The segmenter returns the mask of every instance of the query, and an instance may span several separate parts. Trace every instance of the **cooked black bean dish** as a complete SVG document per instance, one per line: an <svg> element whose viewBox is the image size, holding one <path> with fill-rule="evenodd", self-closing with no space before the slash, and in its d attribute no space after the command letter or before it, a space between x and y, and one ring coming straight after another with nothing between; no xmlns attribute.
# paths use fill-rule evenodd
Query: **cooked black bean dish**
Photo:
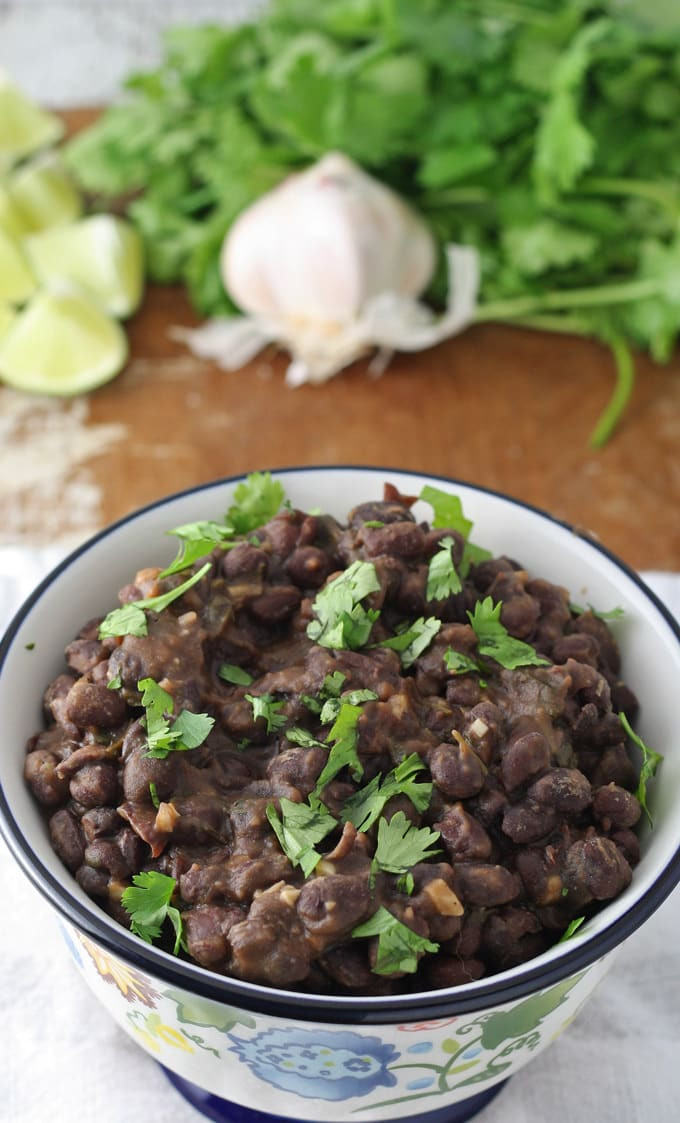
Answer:
<svg viewBox="0 0 680 1123"><path fill-rule="evenodd" d="M46 814L53 848L86 893L138 936L223 975L300 991L369 995L457 986L524 962L554 944L627 886L640 853L635 828L646 800L629 738L638 703L620 677L619 649L603 613L571 604L568 591L531 572L531 542L524 563L475 546L457 497L428 486L419 497L432 507L429 522L415 521L412 498L385 484L383 499L363 501L342 524L331 516L293 509L271 475L254 473L239 486L225 520L175 528L181 547L172 566L140 569L109 615L88 622L66 648L66 665L44 692L45 727L29 740L24 777Z"/></svg>

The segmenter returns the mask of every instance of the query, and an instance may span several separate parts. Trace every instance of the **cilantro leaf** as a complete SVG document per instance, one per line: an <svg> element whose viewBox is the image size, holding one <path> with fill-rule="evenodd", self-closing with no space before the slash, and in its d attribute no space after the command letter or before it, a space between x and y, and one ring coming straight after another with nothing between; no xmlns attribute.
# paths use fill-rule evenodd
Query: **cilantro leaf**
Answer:
<svg viewBox="0 0 680 1123"><path fill-rule="evenodd" d="M321 713L324 703L332 698L339 698L346 676L343 672L335 671L326 675L318 695L314 697L307 695L302 695L302 700L309 710L317 715Z"/></svg>
<svg viewBox="0 0 680 1123"><path fill-rule="evenodd" d="M609 610L597 610L590 603L585 607L572 603L569 606L572 612L577 615L581 615L588 613L595 617L604 621L618 619L622 618L625 614L625 610L621 607L617 606Z"/></svg>
<svg viewBox="0 0 680 1123"><path fill-rule="evenodd" d="M307 625L307 635L313 642L331 649L357 649L365 645L369 637L372 626L379 614L377 610L367 610L359 603L371 593L379 590L380 586L374 564L357 560L319 591L312 605L316 618Z"/></svg>
<svg viewBox="0 0 680 1123"><path fill-rule="evenodd" d="M395 813L389 821L384 818L379 819L377 843L373 861L374 868L395 874L404 874L415 865L432 857L440 852L440 848L432 849L434 843L440 839L440 833L427 827L420 828L413 825L407 818L404 812L400 810Z"/></svg>
<svg viewBox="0 0 680 1123"><path fill-rule="evenodd" d="M250 685L253 681L253 676L244 669L236 665L227 663L221 663L218 669L218 674L221 679L232 684L239 685Z"/></svg>
<svg viewBox="0 0 680 1123"><path fill-rule="evenodd" d="M314 870L321 856L315 848L338 824L320 801L316 801L312 807L309 803L296 803L282 796L279 800L281 812L280 816L273 804L267 805L266 814L284 852L294 866L300 866L305 877L309 877Z"/></svg>
<svg viewBox="0 0 680 1123"><path fill-rule="evenodd" d="M585 922L586 918L584 915L579 917L575 918L570 922L558 941L558 943L564 942L571 938L574 934L581 926Z"/></svg>
<svg viewBox="0 0 680 1123"><path fill-rule="evenodd" d="M142 704L145 709L145 725L147 736L147 751L145 755L157 759L163 759L172 751L186 751L200 746L211 731L215 719L206 714L198 714L185 710L181 711L175 720L171 723L168 715L172 715L174 708L174 702L170 694L151 678L147 677L139 681L137 685L142 694Z"/></svg>
<svg viewBox="0 0 680 1123"><path fill-rule="evenodd" d="M432 528L445 528L459 531L463 537L467 539L474 523L464 515L460 497L431 485L424 485L418 497L423 501L429 503L433 510L433 515L431 522Z"/></svg>
<svg viewBox="0 0 680 1123"><path fill-rule="evenodd" d="M549 661L538 654L532 646L510 635L500 621L502 602L498 602L494 605L492 598L488 596L482 601L478 601L473 612L466 612L478 640L478 648L480 655L490 657L507 669L511 669L528 665L550 665Z"/></svg>
<svg viewBox="0 0 680 1123"><path fill-rule="evenodd" d="M352 934L353 938L378 937L376 961L372 969L374 973L381 975L412 974L417 971L420 958L426 953L436 953L439 949L439 945L421 936L405 925L384 907L380 906L376 913L368 920L353 929Z"/></svg>
<svg viewBox="0 0 680 1123"><path fill-rule="evenodd" d="M624 712L619 712L618 716L624 730L627 735L639 749L642 755L642 761L637 790L635 794L651 825L653 826L653 820L647 804L647 782L653 778L659 765L663 759L663 755L649 748L638 734L632 728Z"/></svg>
<svg viewBox="0 0 680 1123"><path fill-rule="evenodd" d="M424 812L430 801L432 790L432 781L415 782L414 776L426 766L418 754L414 753L406 757L383 778L378 773L367 785L360 789L346 801L343 807L343 819L350 821L360 831L367 831L379 818L387 802L396 795L405 794L420 813Z"/></svg>
<svg viewBox="0 0 680 1123"><path fill-rule="evenodd" d="M481 669L476 661L469 656L453 649L450 646L445 652L443 658L448 671L455 675L469 673L479 673Z"/></svg>
<svg viewBox="0 0 680 1123"><path fill-rule="evenodd" d="M246 694L245 699L251 703L254 720L261 718L265 720L267 733L275 732L286 724L287 717L279 712L285 704L283 700L276 701L271 694L263 694L258 696Z"/></svg>
<svg viewBox="0 0 680 1123"><path fill-rule="evenodd" d="M203 566L184 582L166 593L153 597L131 602L111 611L100 624L98 634L100 638L124 636L128 634L140 637L148 634L146 613L150 611L159 613L184 594L204 576L210 568L210 563L206 562Z"/></svg>
<svg viewBox="0 0 680 1123"><path fill-rule="evenodd" d="M426 588L426 597L428 601L446 599L449 595L462 591L462 582L456 570L452 554L454 543L453 538L447 537L441 540L439 549L432 557L429 562Z"/></svg>
<svg viewBox="0 0 680 1123"><path fill-rule="evenodd" d="M421 617L392 637L382 641L377 645L395 650L400 654L401 662L404 668L410 667L421 654L425 651L441 628L442 621L435 617L426 618Z"/></svg>
<svg viewBox="0 0 680 1123"><path fill-rule="evenodd" d="M377 700L378 696L375 692L369 689L358 688L358 689L347 691L338 698L333 697L329 697L324 703L319 714L319 719L322 724L326 724L330 722L334 722L337 718L343 705L347 703L354 706L358 706L368 701L372 701Z"/></svg>
<svg viewBox="0 0 680 1123"><path fill-rule="evenodd" d="M316 782L313 795L318 796L323 789L344 767L348 766L354 779L358 780L363 774L363 767L357 753L358 737L357 723L361 714L361 706L344 702L327 737L327 743L333 743L326 763Z"/></svg>
<svg viewBox="0 0 680 1123"><path fill-rule="evenodd" d="M200 521L175 528L167 533L180 538L181 542L178 554L174 561L159 576L163 578L189 567L234 535L234 527L212 521Z"/></svg>
<svg viewBox="0 0 680 1123"><path fill-rule="evenodd" d="M273 480L270 472L253 472L248 475L246 479L237 485L234 492L235 503L228 509L225 520L237 534L245 534L261 526L277 514L286 496L281 481Z"/></svg>
<svg viewBox="0 0 680 1123"><path fill-rule="evenodd" d="M126 887L121 896L121 903L130 916L131 930L146 942L151 943L160 937L163 925L166 919L170 920L175 932L175 941L172 954L177 955L183 941L183 927L181 914L178 909L170 904L176 885L175 879L156 871L144 871L132 876L133 885Z"/></svg>

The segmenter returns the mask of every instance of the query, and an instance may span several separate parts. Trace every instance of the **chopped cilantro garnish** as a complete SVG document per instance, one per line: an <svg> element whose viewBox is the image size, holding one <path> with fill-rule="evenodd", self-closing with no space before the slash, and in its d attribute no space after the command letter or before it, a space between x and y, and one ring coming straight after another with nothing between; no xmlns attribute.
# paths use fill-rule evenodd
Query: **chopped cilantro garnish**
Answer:
<svg viewBox="0 0 680 1123"><path fill-rule="evenodd" d="M345 703L349 703L350 705L357 706L369 701L377 700L378 696L375 692L369 689L363 689L359 688L354 690L350 690L346 692L339 698L329 697L324 703L319 715L319 719L322 724L326 724L330 722L334 722L338 716L342 707Z"/></svg>
<svg viewBox="0 0 680 1123"><path fill-rule="evenodd" d="M28 641L24 646L26 651L31 651L35 649L35 641Z"/></svg>
<svg viewBox="0 0 680 1123"><path fill-rule="evenodd" d="M573 919L569 924L560 938L558 943L564 942L570 938L581 926L585 922L586 918L585 916L580 916L580 917Z"/></svg>
<svg viewBox="0 0 680 1123"><path fill-rule="evenodd" d="M471 657L461 652L455 650L450 647L445 651L443 658L448 671L454 675L458 675L468 673L478 673L480 670L478 663Z"/></svg>
<svg viewBox="0 0 680 1123"><path fill-rule="evenodd" d="M313 795L318 796L322 789L347 765L354 779L359 780L363 774L363 767L357 753L358 736L357 725L361 712L361 707L344 701L326 740L332 744L326 763L316 783Z"/></svg>
<svg viewBox="0 0 680 1123"><path fill-rule="evenodd" d="M314 847L338 825L336 821L320 801L316 801L313 806L308 803L296 803L282 796L279 800L281 812L280 816L273 804L267 805L266 814L284 852L294 866L300 866L305 877L311 876L321 856Z"/></svg>
<svg viewBox="0 0 680 1123"><path fill-rule="evenodd" d="M232 527L235 533L244 535L261 526L278 512L285 499L284 488L280 482L273 480L270 472L253 472L248 475L245 481L238 484L234 492L235 503L227 511L225 522Z"/></svg>
<svg viewBox="0 0 680 1123"><path fill-rule="evenodd" d="M157 788L155 782L149 782L149 792L152 803L155 808L158 809L160 805L160 801L157 792Z"/></svg>
<svg viewBox="0 0 680 1123"><path fill-rule="evenodd" d="M417 971L419 961L424 953L436 953L439 949L439 945L421 936L405 925L384 907L380 906L376 913L368 920L352 930L352 936L358 938L378 936L378 944L375 964L372 969L374 973L381 975L412 974Z"/></svg>
<svg viewBox="0 0 680 1123"><path fill-rule="evenodd" d="M570 602L569 609L576 615L581 615L588 613L595 617L604 621L618 619L622 618L625 614L625 610L621 607L617 606L609 610L598 610L588 603L587 608Z"/></svg>
<svg viewBox="0 0 680 1123"><path fill-rule="evenodd" d="M492 598L488 595L484 600L477 602L473 613L466 612L477 637L479 654L493 659L508 670L527 665L549 665L549 661L538 654L531 645L511 636L500 620L502 605L500 601L494 605Z"/></svg>
<svg viewBox="0 0 680 1123"><path fill-rule="evenodd" d="M272 695L266 694L257 696L246 693L245 698L251 703L254 719L263 718L266 723L266 733L273 733L284 726L287 720L285 715L279 712L285 704L283 700L276 701Z"/></svg>
<svg viewBox="0 0 680 1123"><path fill-rule="evenodd" d="M374 565L368 562L357 560L324 587L317 595L312 606L316 617L307 625L307 635L314 642L325 647L335 649L358 649L367 643L372 626L379 614L377 610L366 610L360 603L366 596L380 588Z"/></svg>
<svg viewBox="0 0 680 1123"><path fill-rule="evenodd" d="M172 953L177 955L183 941L183 933L182 918L178 908L169 905L176 886L175 879L156 871L146 871L133 875L133 885L126 888L122 893L121 902L131 919L131 930L150 944L161 935L162 927L166 919L170 920L175 932L175 941Z"/></svg>
<svg viewBox="0 0 680 1123"><path fill-rule="evenodd" d="M250 685L253 681L253 676L246 670L236 665L224 662L218 667L218 674L221 679L232 684L241 685Z"/></svg>
<svg viewBox="0 0 680 1123"><path fill-rule="evenodd" d="M379 819L387 802L396 795L402 794L407 796L421 814L429 804L432 791L432 782L416 782L414 776L426 766L418 754L413 753L403 760L383 778L378 774L366 786L359 790L345 802L343 809L343 818L353 823L357 830L366 831Z"/></svg>
<svg viewBox="0 0 680 1123"><path fill-rule="evenodd" d="M184 709L171 724L168 715L172 715L174 708L174 702L170 694L162 688L151 678L146 678L139 681L137 685L142 694L142 704L145 709L145 722L148 749L145 755L154 758L163 759L172 751L185 751L198 747L207 737L214 724L214 718L206 714L196 714Z"/></svg>
<svg viewBox="0 0 680 1123"><path fill-rule="evenodd" d="M116 690L122 688L122 680L119 674L111 678L107 683L107 689L112 690Z"/></svg>
<svg viewBox="0 0 680 1123"><path fill-rule="evenodd" d="M467 539L474 523L464 515L460 497L430 485L425 485L421 490L419 498L423 501L429 503L433 510L431 524L433 528L444 528L456 530L466 539Z"/></svg>
<svg viewBox="0 0 680 1123"><path fill-rule="evenodd" d="M210 568L210 563L206 562L202 567L183 583L164 594L149 598L131 602L111 611L102 622L99 628L99 639L129 635L140 637L148 634L146 613L150 611L159 613L184 594L204 576Z"/></svg>
<svg viewBox="0 0 680 1123"><path fill-rule="evenodd" d="M199 521L176 528L166 533L178 537L181 541L179 552L174 561L159 576L163 578L187 568L212 551L216 545L224 544L226 540L233 537L234 533L233 527L212 521Z"/></svg>
<svg viewBox="0 0 680 1123"><path fill-rule="evenodd" d="M409 821L404 812L399 810L388 820L382 817L378 823L378 832L376 848L373 860L373 867L394 874L404 874L415 865L430 858L441 851L431 847L440 839L440 833L427 827L418 828Z"/></svg>
<svg viewBox="0 0 680 1123"><path fill-rule="evenodd" d="M627 735L639 749L642 755L642 760L637 790L635 794L651 825L653 826L653 820L647 804L647 782L653 778L659 765L663 759L662 755L648 747L638 734L633 730L625 714L621 711L618 715L622 726Z"/></svg>
<svg viewBox="0 0 680 1123"><path fill-rule="evenodd" d="M324 704L329 698L339 698L344 683L346 679L346 675L340 671L335 671L326 675L319 693L315 696L303 695L301 699L308 709L319 716Z"/></svg>
<svg viewBox="0 0 680 1123"><path fill-rule="evenodd" d="M377 529L381 528L385 526L384 522L380 520L375 519L373 520L366 520L363 524L364 527L369 528L373 528Z"/></svg>
<svg viewBox="0 0 680 1123"><path fill-rule="evenodd" d="M377 646L386 647L397 651L400 655L402 666L407 669L425 651L441 628L441 620L435 617L426 618L421 617L409 625L406 625L391 638L381 641Z"/></svg>
<svg viewBox="0 0 680 1123"><path fill-rule="evenodd" d="M449 596L462 590L462 582L456 570L452 554L454 543L453 538L446 537L441 541L438 551L432 556L428 568L426 591L426 597L428 601L445 599Z"/></svg>

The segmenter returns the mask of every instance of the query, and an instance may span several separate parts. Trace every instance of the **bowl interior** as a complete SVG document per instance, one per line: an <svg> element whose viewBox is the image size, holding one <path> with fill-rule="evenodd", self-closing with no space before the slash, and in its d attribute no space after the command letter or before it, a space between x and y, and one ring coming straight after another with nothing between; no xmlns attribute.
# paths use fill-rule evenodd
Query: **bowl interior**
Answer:
<svg viewBox="0 0 680 1123"><path fill-rule="evenodd" d="M505 497L458 482L387 469L322 468L285 470L277 473L292 504L303 509L320 508L342 519L357 502L382 498L383 483L392 482L403 494L418 495L425 482L459 494L466 514L474 523L470 539L498 554L505 553L533 573L568 588L571 601L603 610L622 607L624 614L610 624L623 652L623 679L635 690L641 705L636 728L646 743L665 756L656 781L649 786L649 806L655 825L642 824L643 855L629 888L591 920L567 944L557 945L530 963L503 973L507 977L541 969L585 943L592 945L595 959L599 936L626 917L628 931L659 904L658 880L664 875L663 899L680 873L680 818L675 811L680 798L680 754L675 748L675 701L680 674L680 648L676 626L636 575L586 538L540 512ZM63 667L63 648L87 620L115 608L117 592L142 566L166 564L175 556L176 539L167 536L168 529L198 519L222 518L239 480L221 481L174 496L135 513L83 545L42 583L18 614L5 636L1 654L0 705L4 735L4 751L0 756L0 781L5 807L0 800L0 823L11 842L21 836L29 841L31 854L22 858L25 869L42 891L55 896L55 903L76 902L109 930L111 941L124 948L130 937L83 893L52 851L41 816L21 777L26 739L42 726L41 699L43 688ZM458 993L489 989L489 978L456 989ZM415 517L430 518L430 506L419 501L414 508ZM157 962L172 958L154 949ZM189 964L189 973L209 974ZM502 976L492 976L498 986Z"/></svg>

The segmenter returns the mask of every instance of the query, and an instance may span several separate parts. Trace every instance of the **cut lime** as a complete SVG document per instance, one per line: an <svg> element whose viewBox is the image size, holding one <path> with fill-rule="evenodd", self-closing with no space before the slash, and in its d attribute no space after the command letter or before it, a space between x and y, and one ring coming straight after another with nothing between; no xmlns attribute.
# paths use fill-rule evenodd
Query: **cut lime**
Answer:
<svg viewBox="0 0 680 1123"><path fill-rule="evenodd" d="M0 340L4 336L15 319L17 314L14 308L9 304L0 302Z"/></svg>
<svg viewBox="0 0 680 1123"><path fill-rule="evenodd" d="M92 216L66 226L51 228L26 239L25 245L28 258L39 279L47 284L65 279L81 288L98 301L107 312L119 318L129 316L140 303L143 288L144 268L142 245L139 235L131 224L118 216L103 214Z"/></svg>
<svg viewBox="0 0 680 1123"><path fill-rule="evenodd" d="M26 222L16 204L6 183L0 182L0 229L16 239L21 239L29 232Z"/></svg>
<svg viewBox="0 0 680 1123"><path fill-rule="evenodd" d="M63 123L57 116L42 109L25 96L0 67L0 172L7 170L20 160L42 148L54 143L60 139L64 131Z"/></svg>
<svg viewBox="0 0 680 1123"><path fill-rule="evenodd" d="M122 327L88 297L79 294L41 290L31 300L16 318L0 341L0 379L19 390L50 395L65 396L88 392L113 378L124 366L127 356L127 339Z"/></svg>
<svg viewBox="0 0 680 1123"><path fill-rule="evenodd" d="M19 305L29 298L36 288L36 281L18 241L0 229L0 300Z"/></svg>
<svg viewBox="0 0 680 1123"><path fill-rule="evenodd" d="M6 182L9 195L15 211L23 222L26 233L37 232L46 228L70 223L79 218L83 209L82 197L66 169L56 156L48 154L23 165L9 176Z"/></svg>

